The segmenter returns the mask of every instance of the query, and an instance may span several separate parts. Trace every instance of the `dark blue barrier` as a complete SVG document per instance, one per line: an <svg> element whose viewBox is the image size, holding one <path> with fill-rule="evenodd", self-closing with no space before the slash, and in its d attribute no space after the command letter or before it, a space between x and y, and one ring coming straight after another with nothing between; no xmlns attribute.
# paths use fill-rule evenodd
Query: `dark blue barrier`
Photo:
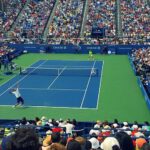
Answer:
<svg viewBox="0 0 150 150"><path fill-rule="evenodd" d="M10 55L14 56L12 57L15 58L21 55L22 54L22 50L15 50L12 52L10 52Z"/></svg>
<svg viewBox="0 0 150 150"><path fill-rule="evenodd" d="M150 47L150 45L117 45L116 48L116 54L127 54L131 52L131 50L135 49L144 48Z"/></svg>
<svg viewBox="0 0 150 150"><path fill-rule="evenodd" d="M133 70L135 75L136 75L136 70L134 65L132 59L128 53L128 55L129 61L131 66Z"/></svg>
<svg viewBox="0 0 150 150"><path fill-rule="evenodd" d="M132 49L145 48L149 47L149 45L78 45L80 46L70 44L70 45L47 45L41 44L9 44L10 47L14 48L18 51L23 51L25 50L29 52L36 53L40 52L57 53L79 53L86 54L91 50L96 54L101 54L105 53L103 51L105 47L111 54L126 54L130 53Z"/></svg>
<svg viewBox="0 0 150 150"><path fill-rule="evenodd" d="M138 76L138 80L137 80L143 94L147 105L150 111L150 100L148 96L142 83L139 77Z"/></svg>
<svg viewBox="0 0 150 150"><path fill-rule="evenodd" d="M150 111L150 100L148 95L140 79L140 77L138 77L137 81L139 85L144 96L144 98L149 109ZM136 70L132 60L129 54L128 55L129 61L131 66L133 70L135 75L136 75Z"/></svg>

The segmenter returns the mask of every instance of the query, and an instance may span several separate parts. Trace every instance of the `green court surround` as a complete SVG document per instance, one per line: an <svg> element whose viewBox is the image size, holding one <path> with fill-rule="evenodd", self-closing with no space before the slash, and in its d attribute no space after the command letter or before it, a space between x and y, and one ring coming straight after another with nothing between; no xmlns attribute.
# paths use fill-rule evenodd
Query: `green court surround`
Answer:
<svg viewBox="0 0 150 150"><path fill-rule="evenodd" d="M134 121L143 122L147 120L150 121L150 112L148 109L141 91L139 85L138 87L137 79L129 63L128 56L124 55L94 55L95 59L104 61L104 64L101 87L100 93L99 106L98 110L92 110L84 109L86 110L74 109L46 108L22 108L14 109L11 107L4 107L0 106L0 119L20 119L25 116L28 119L33 119L37 116L40 117L44 115L48 118L53 118L57 119L61 118L65 119L70 118L74 118L80 121L89 121L104 120L113 121L114 118L116 118L120 121L127 121L132 122ZM88 55L78 54L24 54L13 61L22 66L28 66L36 61L44 59L53 60L88 60ZM4 76L0 71L0 84L8 81L8 80L14 76Z"/></svg>

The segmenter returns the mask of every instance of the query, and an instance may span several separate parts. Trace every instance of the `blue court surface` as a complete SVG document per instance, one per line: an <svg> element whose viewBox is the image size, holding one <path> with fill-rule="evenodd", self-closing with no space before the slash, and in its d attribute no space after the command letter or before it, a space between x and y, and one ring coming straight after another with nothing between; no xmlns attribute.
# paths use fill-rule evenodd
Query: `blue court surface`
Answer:
<svg viewBox="0 0 150 150"><path fill-rule="evenodd" d="M41 60L36 62L26 69L22 69L22 73L17 75L12 79L0 86L0 105L7 106L16 104L16 100L15 96L10 93L10 89L14 87L19 83L20 92L25 101L25 106L38 107L44 107L65 108L94 109L98 109L98 105L100 93L101 82L103 67L103 61L71 61L49 60Z"/></svg>

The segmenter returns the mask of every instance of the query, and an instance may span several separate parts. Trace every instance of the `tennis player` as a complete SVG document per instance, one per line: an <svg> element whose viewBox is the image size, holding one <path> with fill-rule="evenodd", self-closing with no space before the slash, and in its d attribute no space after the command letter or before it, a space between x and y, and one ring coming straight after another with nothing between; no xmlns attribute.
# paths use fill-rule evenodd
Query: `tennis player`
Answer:
<svg viewBox="0 0 150 150"><path fill-rule="evenodd" d="M89 50L89 60L94 60L94 58L92 50Z"/></svg>
<svg viewBox="0 0 150 150"><path fill-rule="evenodd" d="M19 85L18 84L16 88L12 88L10 92L14 95L15 95L15 96L17 100L17 102L13 107L19 106L23 106L24 102L24 100L21 96L19 89Z"/></svg>

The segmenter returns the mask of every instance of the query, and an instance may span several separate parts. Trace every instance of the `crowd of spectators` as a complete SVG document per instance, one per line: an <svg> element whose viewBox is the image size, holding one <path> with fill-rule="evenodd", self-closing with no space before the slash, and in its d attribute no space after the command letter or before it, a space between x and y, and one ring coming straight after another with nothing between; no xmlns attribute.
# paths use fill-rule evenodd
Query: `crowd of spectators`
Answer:
<svg viewBox="0 0 150 150"><path fill-rule="evenodd" d="M52 20L52 23L50 24L48 37L54 38L75 38L79 37L81 27L82 23L83 16L84 0L60 0L58 3L57 7Z"/></svg>
<svg viewBox="0 0 150 150"><path fill-rule="evenodd" d="M4 44L0 46L0 57L1 57L8 54L9 53L13 52L15 49L8 47L8 45L6 44Z"/></svg>
<svg viewBox="0 0 150 150"><path fill-rule="evenodd" d="M30 2L22 12L20 19L19 19L17 24L13 31L12 31L10 36L16 40L15 42L22 41L20 42L27 43L32 43L37 41L38 42L43 35L44 31L50 16L52 10L56 1L57 0L46 0L37 2L33 0L30 1Z"/></svg>
<svg viewBox="0 0 150 150"><path fill-rule="evenodd" d="M96 45L103 44L150 44L150 30L149 21L150 23L149 14L150 8L144 0L120 0L121 10L121 17L123 34L123 38L119 37L116 37L116 1L114 0L111 1L107 0L89 0L86 6L84 0L59 0L53 14L52 11L56 3L56 0L43 0L45 1L29 0L31 1L21 0L14 1L12 0L8 0L7 8L5 12L0 12L0 40L3 41L13 43L24 43L33 44L31 43L43 44L47 43L52 44L85 44L89 45L92 44ZM91 38L91 33L93 27L104 28L106 37L102 38ZM80 37L80 33L82 25L84 18L83 19L84 10L88 10L85 14L86 19L85 25L83 28L83 38ZM50 18L52 19L49 27L48 28L47 38L43 38L43 34L47 26L46 25ZM7 33L18 16L20 16L13 31ZM28 1L30 3L27 5Z"/></svg>
<svg viewBox="0 0 150 150"><path fill-rule="evenodd" d="M12 126L8 126L4 129L1 128L1 134L3 129L4 136L2 140L1 146L2 150L30 150L28 149L37 150L136 150L150 150L150 125L148 121L143 124L139 124L136 120L134 123L130 124L126 122L119 123L117 119L114 120L114 122L110 123L107 121L102 122L97 120L95 124L93 123L91 127L86 126L79 130L79 124L75 119L71 120L69 119L65 120L61 119L57 120L53 119L48 119L44 116L40 119L37 117L33 120L28 121L25 117L23 119ZM83 133L83 131L85 130L90 133L87 134Z"/></svg>
<svg viewBox="0 0 150 150"><path fill-rule="evenodd" d="M7 44L4 44L0 46L0 73L2 71L4 73L8 72L13 69L13 67L12 64L13 66L12 59L13 59L17 56L14 55L15 49L14 48L10 48Z"/></svg>
<svg viewBox="0 0 150 150"><path fill-rule="evenodd" d="M94 27L99 28L103 28L105 29L105 33L107 37L115 37L115 31L116 27L115 18L115 0L110 1L108 0L102 1L104 0L90 0L89 3L89 7L87 17L87 22L84 31L84 36L87 37L91 37L92 28Z"/></svg>
<svg viewBox="0 0 150 150"><path fill-rule="evenodd" d="M131 57L133 62L135 66L136 72L137 75L141 77L140 78L150 98L150 47L147 48L140 48L136 50L136 49L131 52Z"/></svg>
<svg viewBox="0 0 150 150"><path fill-rule="evenodd" d="M7 0L7 2L6 6L5 11L1 11L0 9L0 39L6 38L7 36L6 37L6 32L9 31L12 25L15 21L19 14L23 8L26 2L26 0L15 0L17 1L11 0Z"/></svg>
<svg viewBox="0 0 150 150"><path fill-rule="evenodd" d="M138 38L145 37L149 37L150 39L150 24L149 26L150 20L149 15L150 9L149 4L148 6L144 0L121 0L121 15L122 23L123 35L127 37L140 37Z"/></svg>
<svg viewBox="0 0 150 150"><path fill-rule="evenodd" d="M98 45L102 44L115 45L121 44L126 45L130 44L131 45L133 44L134 45L138 44L136 45L144 44L149 45L150 43L150 41L148 42L146 37L142 38L139 39L138 37L126 38L128 37L124 38L119 38L113 37L115 38L108 37L100 38L96 38L85 37L81 38L52 38L48 39L48 44L64 44L69 45L67 44L72 44L79 45L77 44L92 45Z"/></svg>

